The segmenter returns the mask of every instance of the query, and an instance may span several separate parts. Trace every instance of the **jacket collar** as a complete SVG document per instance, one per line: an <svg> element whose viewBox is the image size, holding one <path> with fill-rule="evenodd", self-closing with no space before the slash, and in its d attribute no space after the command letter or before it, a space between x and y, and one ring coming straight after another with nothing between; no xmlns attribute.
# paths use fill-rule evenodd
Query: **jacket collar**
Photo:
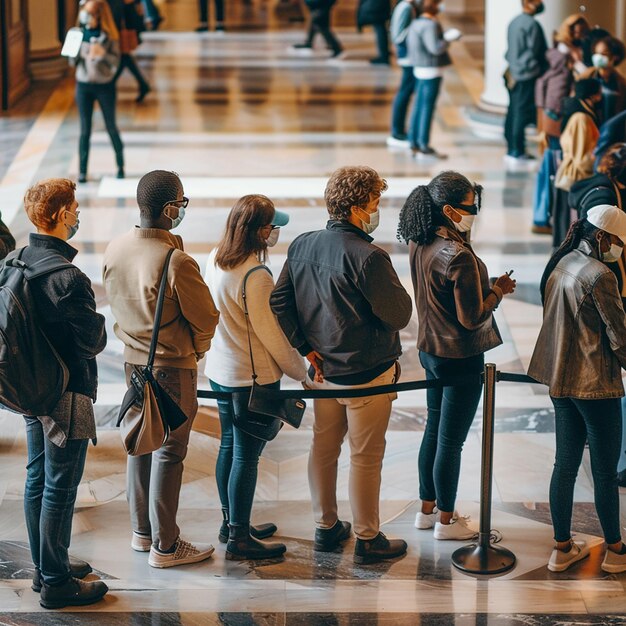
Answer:
<svg viewBox="0 0 626 626"><path fill-rule="evenodd" d="M49 249L57 251L70 262L73 260L78 252L79 251L65 241L54 236L36 233L29 233L29 246L36 248Z"/></svg>
<svg viewBox="0 0 626 626"><path fill-rule="evenodd" d="M591 257L599 261L599 256L597 248L593 248L589 242L583 239L576 248L586 255Z"/></svg>
<svg viewBox="0 0 626 626"><path fill-rule="evenodd" d="M346 221L334 220L330 219L327 223L326 228L328 230L335 230L340 231L351 232L357 235L366 241L370 243L374 241L373 237L370 236L362 230Z"/></svg>
<svg viewBox="0 0 626 626"><path fill-rule="evenodd" d="M172 234L170 231L158 228L143 228L137 226L133 229L134 237L140 239L159 239L168 242L171 246L183 251L183 241L180 236Z"/></svg>
<svg viewBox="0 0 626 626"><path fill-rule="evenodd" d="M439 226L436 231L436 235L444 239L452 240L467 246L470 246L469 242L465 239L461 233L446 226Z"/></svg>

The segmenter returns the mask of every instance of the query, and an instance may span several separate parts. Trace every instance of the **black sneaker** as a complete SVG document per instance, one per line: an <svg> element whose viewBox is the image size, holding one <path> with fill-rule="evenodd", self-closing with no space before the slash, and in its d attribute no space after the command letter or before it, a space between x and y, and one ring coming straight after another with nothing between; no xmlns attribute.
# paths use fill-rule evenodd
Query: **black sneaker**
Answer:
<svg viewBox="0 0 626 626"><path fill-rule="evenodd" d="M250 525L250 535L254 538L258 540L266 539L274 535L278 530L276 525L272 523L264 523L256 526ZM218 537L220 543L227 543L229 538L229 530L228 521L224 520L220 529Z"/></svg>
<svg viewBox="0 0 626 626"><path fill-rule="evenodd" d="M418 148L416 155L416 158L424 157L428 157L435 158L440 160L444 160L448 158L448 155L441 153L437 151L432 147L428 146L423 148Z"/></svg>
<svg viewBox="0 0 626 626"><path fill-rule="evenodd" d="M370 59L369 63L373 65L390 65L389 59L388 58L376 57L377 58Z"/></svg>
<svg viewBox="0 0 626 626"><path fill-rule="evenodd" d="M201 23L195 30L196 33L201 33L208 32L208 24L206 23Z"/></svg>
<svg viewBox="0 0 626 626"><path fill-rule="evenodd" d="M349 538L351 534L351 526L350 522L338 520L332 528L328 529L316 529L313 549L316 551L327 552L331 552L342 546L341 543Z"/></svg>
<svg viewBox="0 0 626 626"><path fill-rule="evenodd" d="M93 604L101 600L108 591L108 587L103 581L85 582L71 577L66 583L58 586L42 585L40 599L40 604L43 608L50 609L58 609L67 606L81 606Z"/></svg>
<svg viewBox="0 0 626 626"><path fill-rule="evenodd" d="M93 570L89 563L70 556L69 558L70 562L70 573L73 578L82 579L92 572ZM40 570L37 567L33 576L31 588L34 592L38 593L41 591L42 583Z"/></svg>
<svg viewBox="0 0 626 626"><path fill-rule="evenodd" d="M378 562L378 561L396 558L405 554L407 550L407 544L404 540L398 539L389 541L381 531L375 538L368 540L357 539L355 546L354 557L354 562L358 564L366 564Z"/></svg>

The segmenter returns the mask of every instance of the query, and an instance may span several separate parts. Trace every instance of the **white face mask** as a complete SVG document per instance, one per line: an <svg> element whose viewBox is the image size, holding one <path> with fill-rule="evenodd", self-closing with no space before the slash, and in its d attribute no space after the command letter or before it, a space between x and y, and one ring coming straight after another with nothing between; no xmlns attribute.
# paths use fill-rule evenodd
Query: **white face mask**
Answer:
<svg viewBox="0 0 626 626"><path fill-rule="evenodd" d="M609 251L602 254L602 258L604 262L610 263L617 262L621 258L623 250L622 246L612 243Z"/></svg>
<svg viewBox="0 0 626 626"><path fill-rule="evenodd" d="M380 219L379 209L374 212L369 214L369 223L364 222L366 221L361 220L362 225L361 228L366 234L371 234L379 225L379 217Z"/></svg>
<svg viewBox="0 0 626 626"><path fill-rule="evenodd" d="M461 218L461 222L456 222L452 220L457 231L464 233L470 231L474 223L476 216L474 215L463 215L455 211L456 214Z"/></svg>
<svg viewBox="0 0 626 626"><path fill-rule="evenodd" d="M276 245L279 239L280 232L280 228L275 228L271 230L270 234L266 240L267 245L268 247L272 247Z"/></svg>
<svg viewBox="0 0 626 626"><path fill-rule="evenodd" d="M592 63L595 68L602 69L607 68L611 60L607 56L600 54L592 54Z"/></svg>

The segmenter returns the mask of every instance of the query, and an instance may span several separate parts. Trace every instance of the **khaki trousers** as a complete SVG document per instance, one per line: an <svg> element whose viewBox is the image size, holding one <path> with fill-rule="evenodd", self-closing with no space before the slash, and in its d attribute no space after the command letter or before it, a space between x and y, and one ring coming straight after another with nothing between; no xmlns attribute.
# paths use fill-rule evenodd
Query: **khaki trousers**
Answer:
<svg viewBox="0 0 626 626"><path fill-rule="evenodd" d="M180 531L176 522L183 471L183 462L186 456L191 429L198 409L197 394L197 370L165 367L154 368L154 374L159 383L179 405L188 418L186 422L171 433L165 444L153 453L135 457L129 455L127 466L127 499L129 504L132 528L136 532L151 536L153 543L161 550L168 550L178 538ZM128 384L133 365L124 364Z"/></svg>
<svg viewBox="0 0 626 626"><path fill-rule="evenodd" d="M319 399L314 401L314 420L313 439L309 456L308 473L314 517L317 528L331 528L338 520L336 492L338 460L346 433L350 447L349 499L352 511L354 531L358 538L367 540L376 537L379 532L379 500L382 464L386 444L385 435L390 417L392 401L398 396L394 393L360 398ZM349 386L339 385L326 381L319 383L307 379L306 386L311 389L338 390L364 388L395 383L398 377L399 368L395 365L367 384Z"/></svg>

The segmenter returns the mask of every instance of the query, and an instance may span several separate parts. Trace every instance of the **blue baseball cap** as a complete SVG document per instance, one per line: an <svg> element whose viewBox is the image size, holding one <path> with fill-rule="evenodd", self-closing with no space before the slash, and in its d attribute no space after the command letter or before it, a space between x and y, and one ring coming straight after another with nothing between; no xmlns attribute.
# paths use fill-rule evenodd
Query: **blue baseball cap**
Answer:
<svg viewBox="0 0 626 626"><path fill-rule="evenodd" d="M275 209L274 217L271 223L272 226L282 227L288 224L289 220L289 215L286 213Z"/></svg>

